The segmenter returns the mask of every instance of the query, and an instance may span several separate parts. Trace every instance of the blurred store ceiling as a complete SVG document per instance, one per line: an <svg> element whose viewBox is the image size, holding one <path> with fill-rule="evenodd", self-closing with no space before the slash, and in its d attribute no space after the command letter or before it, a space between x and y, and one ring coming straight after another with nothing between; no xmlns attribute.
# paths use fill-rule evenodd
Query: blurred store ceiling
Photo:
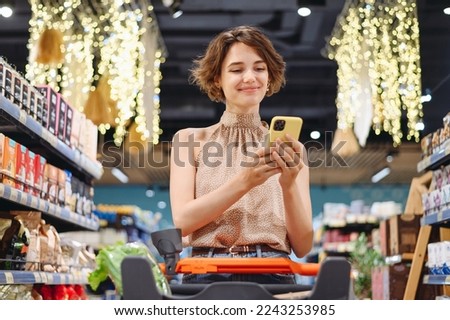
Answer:
<svg viewBox="0 0 450 320"><path fill-rule="evenodd" d="M163 76L161 84L161 127L163 131L161 141L166 142L171 140L174 133L181 128L207 126L217 122L223 110L223 106L212 102L195 87L188 83L188 71L192 64L192 59L201 54L213 36L227 27L244 24L260 26L270 37L287 62L287 84L280 93L265 100L260 110L264 120L269 121L275 115L301 115L304 119L302 142L308 141L310 132L315 129L322 133L322 137L329 137L336 127L336 63L324 57L323 52L326 42L344 5L345 0L319 0L315 1L277 0L187 0L179 2L183 15L175 19L161 0L152 0L161 33L168 55L161 69ZM450 109L450 16L443 14L443 8L450 6L449 0L418 0L422 75L422 87L431 91L433 99L424 105L424 135L442 127L442 118ZM405 141L399 148L393 149L391 137L386 134L378 136L371 132L367 147L343 165L335 162L311 169L311 183L324 185L333 184L370 183L370 178L375 171L388 164L392 169L391 174L379 183L409 183L412 177L418 175L416 165L420 158L419 145ZM8 19L0 17L0 56L4 56L21 71L25 69L28 53L26 48L30 10L27 0L15 0L15 15ZM128 165L124 170L130 178L130 183L156 184L168 184L168 168L147 165ZM296 13L300 3L311 5L312 13L309 17L301 17ZM167 142L151 151L158 156L167 157L169 153ZM104 177L98 183L119 183L106 168ZM328 158L329 154L323 151L310 154L310 160ZM328 148L331 144L331 140L322 138L320 142ZM393 162L387 163L385 157L394 153Z"/></svg>

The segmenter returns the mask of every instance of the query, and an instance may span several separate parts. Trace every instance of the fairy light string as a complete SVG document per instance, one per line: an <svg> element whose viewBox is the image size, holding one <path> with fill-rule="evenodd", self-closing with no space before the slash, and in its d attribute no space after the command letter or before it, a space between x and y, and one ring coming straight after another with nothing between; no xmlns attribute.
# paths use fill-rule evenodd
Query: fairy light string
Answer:
<svg viewBox="0 0 450 320"><path fill-rule="evenodd" d="M326 48L328 58L336 61L338 65L337 75L338 83L336 103L338 128L353 128L355 121L355 117L359 107L354 98L363 90L370 90L373 113L372 126L376 134L387 132L392 136L394 147L400 144L404 136L401 125L402 117L406 116L407 122L406 139L419 141L419 132L416 125L423 119L423 111L420 99L422 90L421 81L419 31L416 2L403 0L349 0L346 4L342 13L337 21ZM363 64L367 67L370 83L368 87L362 88L359 79Z"/></svg>
<svg viewBox="0 0 450 320"><path fill-rule="evenodd" d="M117 106L115 122L114 143L119 146L123 141L131 120L136 122L143 141L151 140L155 145L161 132L159 125L159 99L143 100L144 95L149 94L153 96L159 91L160 65L164 61L165 51L159 32L153 32L152 35L158 38L156 42L159 54L155 54L154 49L149 55L142 41L142 37L150 27L158 29L152 6L146 2L138 0L30 0L32 15L30 22L28 48L30 52L29 63L26 68L26 75L33 84L48 84L63 94L74 107L82 111L90 91L93 91L100 77L107 76L111 91L111 99L117 101ZM36 62L35 56L39 38L45 29L55 29L63 34L64 45L63 50L64 60L61 64L49 65ZM155 86L150 93L144 92L144 84L147 77ZM146 112L158 115L156 122L147 123ZM99 130L103 135L110 127L110 123L99 124ZM152 64L152 72L145 72L145 63ZM155 75L159 75L156 83Z"/></svg>

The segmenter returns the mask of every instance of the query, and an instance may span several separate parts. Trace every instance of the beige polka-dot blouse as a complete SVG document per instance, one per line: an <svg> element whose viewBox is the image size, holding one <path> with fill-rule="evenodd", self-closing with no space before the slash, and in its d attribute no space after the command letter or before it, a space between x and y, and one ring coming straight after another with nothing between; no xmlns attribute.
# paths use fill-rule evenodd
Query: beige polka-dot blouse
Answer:
<svg viewBox="0 0 450 320"><path fill-rule="evenodd" d="M278 174L273 176L263 184L254 188L227 210L216 220L203 227L184 239L184 244L193 247L226 247L259 244L266 244L277 250L290 252L290 246L287 236L281 187L278 185ZM216 189L242 170L246 166L252 165L252 160L250 156L256 147L261 147L267 133L262 124L259 114L237 114L225 111L222 116L218 127L212 134L199 153L196 160L197 169L195 185L195 194L197 198Z"/></svg>

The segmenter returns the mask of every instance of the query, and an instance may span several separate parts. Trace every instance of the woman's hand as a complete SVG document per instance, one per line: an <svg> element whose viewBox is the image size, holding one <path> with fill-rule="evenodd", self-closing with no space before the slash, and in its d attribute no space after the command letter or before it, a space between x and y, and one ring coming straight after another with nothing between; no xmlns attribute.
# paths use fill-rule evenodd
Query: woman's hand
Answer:
<svg viewBox="0 0 450 320"><path fill-rule="evenodd" d="M279 178L279 182L282 187L289 187L295 184L296 179L299 173L305 165L303 158L304 146L298 141L292 138L290 135L286 134L286 141L282 141L279 139L277 139L275 146L272 147L272 151L271 156L281 170L281 174Z"/></svg>
<svg viewBox="0 0 450 320"><path fill-rule="evenodd" d="M263 183L269 178L274 175L281 172L281 169L273 157L271 153L271 149L263 147L256 150L250 157L248 162L241 163L242 170L237 174L242 178L243 183L245 183L248 187L250 189Z"/></svg>

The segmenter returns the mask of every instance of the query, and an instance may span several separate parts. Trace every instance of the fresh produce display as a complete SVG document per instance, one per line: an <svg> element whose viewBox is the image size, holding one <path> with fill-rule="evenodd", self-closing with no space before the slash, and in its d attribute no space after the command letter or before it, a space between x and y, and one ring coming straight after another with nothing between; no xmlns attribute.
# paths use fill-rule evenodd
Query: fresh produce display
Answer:
<svg viewBox="0 0 450 320"><path fill-rule="evenodd" d="M106 280L108 275L113 282L118 293L122 295L121 263L126 256L142 256L147 258L150 262L157 287L161 293L166 295L171 294L169 283L160 269L156 259L144 244L135 242L113 245L104 248L100 250L96 258L96 269L90 274L88 279L89 283L94 290L96 290L102 281Z"/></svg>

